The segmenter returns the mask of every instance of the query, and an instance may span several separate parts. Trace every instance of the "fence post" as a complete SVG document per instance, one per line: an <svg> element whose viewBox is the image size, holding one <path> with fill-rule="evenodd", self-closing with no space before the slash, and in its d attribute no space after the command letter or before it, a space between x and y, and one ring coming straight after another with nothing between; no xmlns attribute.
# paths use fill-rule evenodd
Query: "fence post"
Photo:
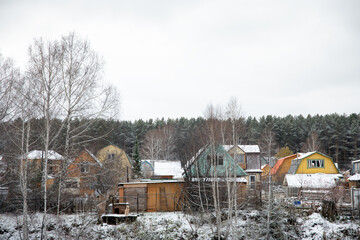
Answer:
<svg viewBox="0 0 360 240"><path fill-rule="evenodd" d="M175 204L176 206L175 199L175 194L173 194L173 198L174 202L173 200L174 204L174 213L176 211Z"/></svg>
<svg viewBox="0 0 360 240"><path fill-rule="evenodd" d="M136 200L137 202L137 204L136 207L137 205L136 210L137 214L138 214L139 202L139 198L138 200L139 195L137 192Z"/></svg>

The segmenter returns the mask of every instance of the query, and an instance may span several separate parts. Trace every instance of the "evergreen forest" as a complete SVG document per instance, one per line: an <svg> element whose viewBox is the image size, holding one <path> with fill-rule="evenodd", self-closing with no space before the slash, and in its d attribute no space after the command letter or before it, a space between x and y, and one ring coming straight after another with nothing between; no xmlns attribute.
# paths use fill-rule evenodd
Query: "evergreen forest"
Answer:
<svg viewBox="0 0 360 240"><path fill-rule="evenodd" d="M263 157L267 155L266 144L264 140L267 130L271 128L273 141L271 148L271 155L274 156L280 148L287 147L293 152L319 151L333 158L341 170L351 169L351 161L360 159L360 114L354 114L348 115L333 114L309 116L305 117L301 115L295 116L278 117L269 115L258 118L253 117L241 118L236 121L237 140L239 144L259 144ZM203 140L206 133L206 118L200 118L156 119L127 121L96 119L81 136L81 139L77 139L78 145L74 144L74 152L85 147L94 152L107 145L112 144L124 149L129 157L133 156L136 139L138 139L141 152L141 159L151 158L144 153L144 149L148 147L147 136L155 132L163 132L166 128L167 142L161 145L168 145L167 154L161 154L156 157L171 160L180 160L184 163L193 156L207 142ZM223 144L232 144L230 119L217 120L222 122L224 133ZM32 127L32 149L41 149L42 145L40 135L41 128ZM0 144L2 154L11 152L13 141L11 141L8 134L2 134ZM62 143L66 133L61 133L58 140L49 147L61 153L65 150L61 144L57 145L57 142ZM3 122L3 131L11 134L14 122L22 120L18 119L12 122ZM32 126L41 126L42 119L33 119ZM81 120L75 119L72 124L76 126L87 120ZM164 134L154 134L155 138L164 138ZM62 122L57 119L58 124Z"/></svg>

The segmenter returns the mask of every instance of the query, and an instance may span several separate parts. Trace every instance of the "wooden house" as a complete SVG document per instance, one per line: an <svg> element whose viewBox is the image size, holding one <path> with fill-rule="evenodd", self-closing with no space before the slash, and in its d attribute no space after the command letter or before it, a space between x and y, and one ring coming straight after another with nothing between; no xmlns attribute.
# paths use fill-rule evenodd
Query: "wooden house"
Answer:
<svg viewBox="0 0 360 240"><path fill-rule="evenodd" d="M324 189L329 189L335 187L339 183L339 179L343 177L339 172L336 166L331 158L321 153L315 151L301 154L296 154L296 158L292 159L290 167L285 177L283 184L285 188L286 192L288 196L293 196L300 193L300 192L304 192L304 189L310 189L309 191L319 190L319 194Z"/></svg>
<svg viewBox="0 0 360 240"><path fill-rule="evenodd" d="M185 165L187 177L198 178L230 178L228 177L236 178L248 176L241 167L232 157L226 150L223 145L212 146L208 146L203 148Z"/></svg>
<svg viewBox="0 0 360 240"><path fill-rule="evenodd" d="M118 187L119 193L119 203L124 203L128 202L130 207L130 211L133 212L143 211L148 212L162 212L177 211L182 210L183 203L184 199L184 182L175 180L148 180L150 181L138 182L129 182L119 183Z"/></svg>
<svg viewBox="0 0 360 240"><path fill-rule="evenodd" d="M291 165L289 169L288 174L313 174L317 173L334 174L338 174L339 172L338 168L330 157L324 154L314 151L316 152L310 152L303 154L299 155L299 153L296 158L292 159Z"/></svg>
<svg viewBox="0 0 360 240"><path fill-rule="evenodd" d="M226 148L222 145L208 145L199 150L195 156L189 160L185 166L185 175L189 180L189 181L186 187L190 202L194 202L194 205L199 205L203 204L198 197L193 197L200 195L207 200L207 204L213 204L213 194L218 194L220 204L225 203L229 197L229 192L236 192L237 201L240 202L246 199L247 191L256 189L256 185L251 185L250 189L248 186L247 174L228 152ZM198 189L200 185L202 189ZM214 182L216 186L214 189Z"/></svg>
<svg viewBox="0 0 360 240"><path fill-rule="evenodd" d="M285 176L288 172L290 168L292 160L298 156L297 154L293 154L279 159L277 161L271 170L271 174L272 180L274 183L279 185L283 184L284 178Z"/></svg>
<svg viewBox="0 0 360 240"><path fill-rule="evenodd" d="M124 150L120 149L120 148L113 145L109 145L101 149L97 152L96 157L101 163L105 168L110 169L116 173L118 180L117 182L129 181L131 174L131 162Z"/></svg>
<svg viewBox="0 0 360 240"><path fill-rule="evenodd" d="M247 173L246 179L250 185L252 184L259 183L261 180L261 175L262 171L261 168L261 164L260 149L258 145L223 145L224 148L241 168Z"/></svg>
<svg viewBox="0 0 360 240"><path fill-rule="evenodd" d="M46 184L47 188L51 187L54 183L55 179L58 175L64 160L63 156L56 152L52 150L48 151L47 171L48 175ZM41 173L45 157L45 151L35 150L29 152L27 156L21 156L20 158L22 162L23 165L26 160L28 160L28 170L34 175ZM37 185L40 186L41 184L40 179Z"/></svg>
<svg viewBox="0 0 360 240"><path fill-rule="evenodd" d="M67 168L67 175L65 181L65 191L74 195L83 196L89 196L93 195L95 191L97 178L97 174L99 173L102 166L101 162L89 151L85 148L69 165Z"/></svg>

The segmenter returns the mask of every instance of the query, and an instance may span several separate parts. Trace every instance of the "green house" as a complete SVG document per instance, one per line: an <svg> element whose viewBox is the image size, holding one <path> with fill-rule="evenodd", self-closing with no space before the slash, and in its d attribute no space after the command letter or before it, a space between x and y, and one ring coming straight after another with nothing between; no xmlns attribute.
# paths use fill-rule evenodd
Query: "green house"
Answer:
<svg viewBox="0 0 360 240"><path fill-rule="evenodd" d="M186 166L187 171L186 172L188 177L198 178L215 178L213 177L223 178L228 177L233 178L235 173L235 178L247 176L245 172L234 160L224 148L222 145L213 146L209 145L200 150L188 163Z"/></svg>

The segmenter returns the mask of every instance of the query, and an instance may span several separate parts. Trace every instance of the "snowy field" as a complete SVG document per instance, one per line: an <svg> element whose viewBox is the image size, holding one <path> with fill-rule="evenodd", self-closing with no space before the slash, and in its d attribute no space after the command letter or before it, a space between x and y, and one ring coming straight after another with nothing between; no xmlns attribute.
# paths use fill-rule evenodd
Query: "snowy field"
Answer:
<svg viewBox="0 0 360 240"><path fill-rule="evenodd" d="M180 212L172 213L146 213L139 216L137 221L133 223L124 223L117 225L97 224L97 215L82 214L62 215L58 218L53 215L48 215L47 235L48 239L213 239L214 226L208 223L212 221L210 216L192 216L184 214ZM341 220L334 222L330 222L324 219L317 213L311 215L306 217L291 218L291 216L281 218L272 224L272 239L325 239L360 239L360 230L359 221ZM264 239L266 235L266 216L262 211L252 210L244 210L239 212L239 216L236 222L233 222L231 232L229 239ZM0 239L20 239L21 225L21 216L9 214L2 214L0 217ZM31 239L39 239L42 214L38 213L30 216L29 220L29 230ZM222 228L225 230L226 226Z"/></svg>

